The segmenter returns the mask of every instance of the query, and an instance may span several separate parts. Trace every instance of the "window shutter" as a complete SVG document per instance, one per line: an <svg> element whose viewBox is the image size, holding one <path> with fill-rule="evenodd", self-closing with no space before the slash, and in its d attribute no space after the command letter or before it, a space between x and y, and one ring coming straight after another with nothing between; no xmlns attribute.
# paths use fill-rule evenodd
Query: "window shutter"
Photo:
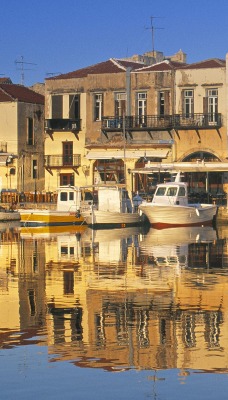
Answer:
<svg viewBox="0 0 228 400"><path fill-rule="evenodd" d="M164 94L164 111L165 115L168 115L170 112L170 93L169 91L165 91Z"/></svg>
<svg viewBox="0 0 228 400"><path fill-rule="evenodd" d="M181 113L184 114L185 114L186 110L185 111L184 96L184 90L182 90L181 95Z"/></svg>
<svg viewBox="0 0 228 400"><path fill-rule="evenodd" d="M63 116L63 99L61 95L55 95L53 96L52 97L52 119L61 119Z"/></svg>
<svg viewBox="0 0 228 400"><path fill-rule="evenodd" d="M205 97L203 99L203 112L204 114L208 114L208 99L209 98Z"/></svg>

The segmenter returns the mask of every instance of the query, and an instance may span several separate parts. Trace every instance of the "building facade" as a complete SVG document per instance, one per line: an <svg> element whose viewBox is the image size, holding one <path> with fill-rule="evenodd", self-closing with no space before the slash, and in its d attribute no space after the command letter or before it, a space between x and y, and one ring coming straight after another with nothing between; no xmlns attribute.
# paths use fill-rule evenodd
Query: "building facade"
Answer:
<svg viewBox="0 0 228 400"><path fill-rule="evenodd" d="M226 82L226 61L217 59L208 60L193 64L186 64L184 56L180 60L167 59L150 66L131 59L123 60L111 59L101 63L46 80L45 141L45 189L53 191L60 184L74 184L79 186L113 181L127 184L129 191L133 192L137 190L148 192L153 185L154 175L152 169L150 174L139 175L138 171L148 165L169 165L175 163L196 162L215 162L217 166L223 164L223 171L226 170L227 151L226 100L227 93ZM210 179L216 189L221 188L225 175L220 173ZM196 181L205 179L198 175L193 179L192 188L199 189Z"/></svg>
<svg viewBox="0 0 228 400"><path fill-rule="evenodd" d="M34 192L42 191L44 187L44 96L41 95L23 86L10 83L1 83L0 86L0 191Z"/></svg>

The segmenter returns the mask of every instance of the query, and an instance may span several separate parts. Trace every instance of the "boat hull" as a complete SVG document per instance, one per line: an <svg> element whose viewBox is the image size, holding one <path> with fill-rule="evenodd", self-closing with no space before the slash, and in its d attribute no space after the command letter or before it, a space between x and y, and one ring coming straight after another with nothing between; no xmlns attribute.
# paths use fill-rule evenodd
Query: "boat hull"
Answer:
<svg viewBox="0 0 228 400"><path fill-rule="evenodd" d="M185 226L192 226L211 225L215 218L217 211L217 207L214 205L203 204L199 205L186 206L174 205L170 206L164 205L159 205L151 203L146 204L141 204L139 207L140 211L145 214L149 221L150 225L159 228Z"/></svg>
<svg viewBox="0 0 228 400"><path fill-rule="evenodd" d="M41 226L59 226L80 225L85 224L84 218L80 215L78 217L76 213L64 212L66 211L59 212L52 210L22 209L24 210L19 210L21 219L21 225L24 226L36 227Z"/></svg>
<svg viewBox="0 0 228 400"><path fill-rule="evenodd" d="M101 228L105 227L106 228L118 227L123 228L127 227L140 225L142 220L139 214L137 213L123 213L106 211L94 210L89 210L91 211L86 211L82 213L83 216L87 224L88 225L92 227Z"/></svg>

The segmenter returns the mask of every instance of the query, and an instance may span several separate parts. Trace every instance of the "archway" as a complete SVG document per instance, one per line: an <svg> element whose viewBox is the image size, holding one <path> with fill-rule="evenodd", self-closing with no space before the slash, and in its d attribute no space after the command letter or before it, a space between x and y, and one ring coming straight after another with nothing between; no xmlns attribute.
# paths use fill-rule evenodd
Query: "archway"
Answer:
<svg viewBox="0 0 228 400"><path fill-rule="evenodd" d="M219 193L223 193L223 172L213 171L215 172L190 172L185 174L186 179L189 183L189 193L196 193L205 194L205 196L209 195L213 196ZM208 162L222 162L218 157L211 153L206 151L198 151L189 155L182 160L182 162L203 162L201 161Z"/></svg>

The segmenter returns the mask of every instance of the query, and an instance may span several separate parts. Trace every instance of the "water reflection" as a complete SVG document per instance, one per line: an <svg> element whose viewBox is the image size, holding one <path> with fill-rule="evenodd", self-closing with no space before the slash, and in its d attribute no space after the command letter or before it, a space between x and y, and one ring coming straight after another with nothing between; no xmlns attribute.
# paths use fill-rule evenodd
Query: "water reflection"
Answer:
<svg viewBox="0 0 228 400"><path fill-rule="evenodd" d="M66 231L47 228L22 228L5 226L1 231L0 302L1 307L0 326L0 344L2 348L11 348L15 346L36 344L48 346L49 361L68 361L77 366L100 368L110 371L133 369L170 369L177 368L182 372L191 369L214 372L228 372L228 286L227 233L226 228L215 230L211 228L179 228L145 232L138 228L96 231L83 227Z"/></svg>

